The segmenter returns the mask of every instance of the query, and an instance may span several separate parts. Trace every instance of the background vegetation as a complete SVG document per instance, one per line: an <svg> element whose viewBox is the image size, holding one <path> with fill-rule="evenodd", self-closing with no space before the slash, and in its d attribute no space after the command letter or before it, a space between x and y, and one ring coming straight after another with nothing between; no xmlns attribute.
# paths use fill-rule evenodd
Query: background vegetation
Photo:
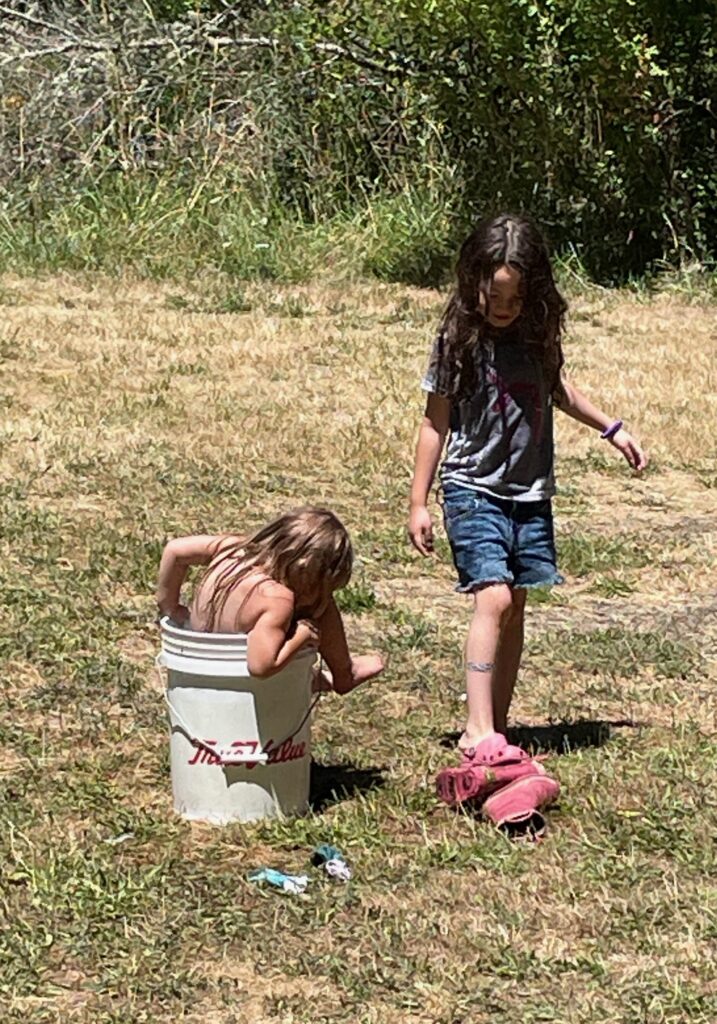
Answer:
<svg viewBox="0 0 717 1024"><path fill-rule="evenodd" d="M710 1L590 0L410 0L185 2L181 0L67 0L59 4L5 0L0 23L0 259L6 267L134 268L157 277L191 272L206 264L237 277L297 280L318 269L427 283L446 277L457 241L476 217L499 208L526 209L545 225L555 246L602 281L615 281L665 265L712 264L717 226L717 21Z"/></svg>

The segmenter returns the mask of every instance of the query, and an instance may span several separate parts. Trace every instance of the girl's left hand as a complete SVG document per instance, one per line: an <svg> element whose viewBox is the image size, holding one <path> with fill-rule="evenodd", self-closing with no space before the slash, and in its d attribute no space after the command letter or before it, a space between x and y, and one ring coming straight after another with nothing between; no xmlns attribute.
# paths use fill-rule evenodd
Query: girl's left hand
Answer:
<svg viewBox="0 0 717 1024"><path fill-rule="evenodd" d="M627 431L621 429L610 439L610 443L621 452L628 463L634 470L640 472L648 465L648 457L641 447L631 436Z"/></svg>
<svg viewBox="0 0 717 1024"><path fill-rule="evenodd" d="M294 635L299 642L304 646L318 649L320 642L320 632L316 623L312 620L305 618L297 620Z"/></svg>

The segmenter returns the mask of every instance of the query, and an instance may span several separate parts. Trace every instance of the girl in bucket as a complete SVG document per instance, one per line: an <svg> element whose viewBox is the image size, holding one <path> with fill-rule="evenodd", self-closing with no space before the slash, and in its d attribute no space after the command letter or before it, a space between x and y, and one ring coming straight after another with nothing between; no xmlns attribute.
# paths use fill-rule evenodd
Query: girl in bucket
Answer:
<svg viewBox="0 0 717 1024"><path fill-rule="evenodd" d="M464 651L468 718L459 743L463 768L446 770L439 778L439 793L451 803L475 794L487 776L497 783L506 765L521 765L528 774L538 769L524 750L506 741L507 717L522 653L524 612L527 588L563 583L556 566L551 501L554 492L553 407L594 429L638 471L646 466L646 455L622 425L595 406L562 376L562 337L566 304L556 288L544 239L532 222L522 217L503 215L480 224L462 245L457 266L457 282L442 319L422 385L428 396L418 440L410 499L409 537L424 557L433 552L433 533L427 498L448 436L440 475L445 526L458 576L457 590L473 595L473 614Z"/></svg>
<svg viewBox="0 0 717 1024"><path fill-rule="evenodd" d="M250 674L262 678L276 674L304 647L317 647L331 674L331 680L322 673L315 686L345 694L382 671L383 661L378 654L350 657L341 617L332 594L349 582L354 557L348 533L337 517L328 510L310 507L287 512L247 538L236 535L193 536L173 539L165 547L160 563L157 598L160 613L199 632L247 633L247 657ZM180 591L190 565L208 566L195 591L191 609L180 604Z"/></svg>

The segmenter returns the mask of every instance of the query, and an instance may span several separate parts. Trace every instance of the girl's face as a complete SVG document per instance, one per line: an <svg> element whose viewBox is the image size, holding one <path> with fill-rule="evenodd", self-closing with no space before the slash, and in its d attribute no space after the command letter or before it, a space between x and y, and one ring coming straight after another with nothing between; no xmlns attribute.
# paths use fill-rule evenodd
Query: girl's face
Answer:
<svg viewBox="0 0 717 1024"><path fill-rule="evenodd" d="M490 287L488 305L482 290L479 294L479 307L482 313L486 316L486 305L488 306L487 321L492 327L503 328L510 326L521 313L523 304L522 287L522 275L517 269L504 264L495 271Z"/></svg>
<svg viewBox="0 0 717 1024"><path fill-rule="evenodd" d="M348 578L337 580L326 576L313 586L305 586L295 591L296 606L305 610L309 609L311 618L317 618L323 615L335 590L339 589L348 583Z"/></svg>

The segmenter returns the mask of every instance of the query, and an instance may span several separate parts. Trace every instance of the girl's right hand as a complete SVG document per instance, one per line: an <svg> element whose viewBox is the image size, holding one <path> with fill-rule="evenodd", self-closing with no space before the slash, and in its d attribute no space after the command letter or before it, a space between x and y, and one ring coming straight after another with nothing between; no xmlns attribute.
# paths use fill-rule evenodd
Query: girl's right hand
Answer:
<svg viewBox="0 0 717 1024"><path fill-rule="evenodd" d="M434 551L433 528L430 513L425 505L411 506L408 528L410 539L414 547L424 556L430 555Z"/></svg>

